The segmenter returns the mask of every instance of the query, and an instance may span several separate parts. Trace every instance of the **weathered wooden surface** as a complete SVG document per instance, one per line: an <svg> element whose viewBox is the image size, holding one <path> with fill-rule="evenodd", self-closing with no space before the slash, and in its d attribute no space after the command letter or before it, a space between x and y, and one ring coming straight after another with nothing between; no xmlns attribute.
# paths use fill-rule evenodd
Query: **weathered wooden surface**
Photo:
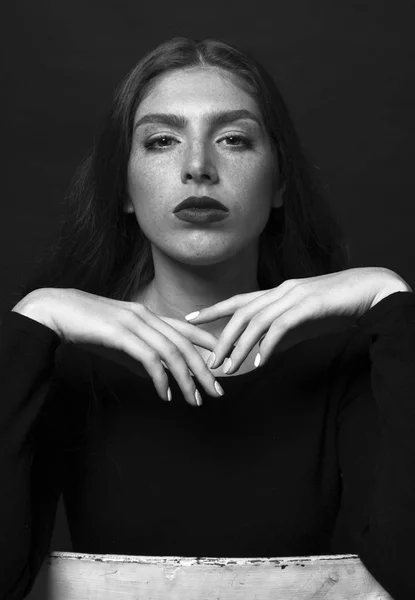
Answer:
<svg viewBox="0 0 415 600"><path fill-rule="evenodd" d="M370 574L356 555L311 556L280 558L198 558L79 554L68 552L52 552L47 557L32 592L26 597L32 600L117 600L270 600L320 600L392 600L390 596Z"/></svg>

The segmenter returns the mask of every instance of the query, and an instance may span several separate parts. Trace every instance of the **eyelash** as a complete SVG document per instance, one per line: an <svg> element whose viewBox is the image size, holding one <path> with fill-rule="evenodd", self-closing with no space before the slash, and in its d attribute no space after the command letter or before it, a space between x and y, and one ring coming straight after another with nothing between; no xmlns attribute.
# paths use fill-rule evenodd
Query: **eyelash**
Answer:
<svg viewBox="0 0 415 600"><path fill-rule="evenodd" d="M157 148L153 146L156 142L163 139L167 139L174 140L173 136L166 135L162 135L155 138L154 137L151 141L147 141L144 145L147 150L152 151L163 151L171 146L159 147ZM224 139L237 139L243 141L243 146L230 146L236 148L244 148L249 149L253 147L253 144L251 140L242 136L238 135L229 135L224 137L221 141Z"/></svg>

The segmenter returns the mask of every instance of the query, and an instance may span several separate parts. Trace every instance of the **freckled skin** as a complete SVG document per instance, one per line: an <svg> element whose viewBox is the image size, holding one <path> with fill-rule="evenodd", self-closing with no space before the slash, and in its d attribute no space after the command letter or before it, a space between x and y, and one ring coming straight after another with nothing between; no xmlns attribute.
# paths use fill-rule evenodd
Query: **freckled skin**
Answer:
<svg viewBox="0 0 415 600"><path fill-rule="evenodd" d="M128 169L126 212L134 213L141 228L151 244L155 273L155 277L145 289L139 290L131 301L141 301L157 314L182 319L188 313L238 294L260 290L257 279L258 239L268 220L271 208L283 205L277 176L278 166L267 131L250 120L241 120L208 129L206 115L220 110L248 109L262 120L262 115L255 99L241 89L235 76L219 68L179 69L162 75L154 84L137 109L134 124L145 114L159 112L179 114L188 118L188 125L183 129L160 123L142 125L134 130ZM208 195L221 201L229 210L227 218L219 222L203 226L181 222L172 212L177 204L189 195ZM217 335L222 331L229 317L199 326ZM240 138L247 138L253 147L245 147ZM152 142L153 151L144 145Z"/></svg>

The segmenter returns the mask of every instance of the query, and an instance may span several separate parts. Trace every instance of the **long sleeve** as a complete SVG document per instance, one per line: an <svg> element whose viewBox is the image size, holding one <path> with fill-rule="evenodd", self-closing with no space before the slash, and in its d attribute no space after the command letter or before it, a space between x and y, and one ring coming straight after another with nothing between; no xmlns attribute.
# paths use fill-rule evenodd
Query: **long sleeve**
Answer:
<svg viewBox="0 0 415 600"><path fill-rule="evenodd" d="M54 353L61 340L54 331L32 319L18 313L11 311L3 316L0 333L0 474L2 491L0 495L0 599L5 600L17 600L25 597L30 590L49 548L57 506L61 490L60 477L60 454L57 434L55 447L51 447L51 436L45 436L43 428L48 405L62 392L59 381L54 378Z"/></svg>
<svg viewBox="0 0 415 600"><path fill-rule="evenodd" d="M398 292L383 299L357 321L358 329L371 340L368 354L361 353L351 343L346 350L340 364L341 374L347 382L338 411L338 454L342 480L342 503L338 526L339 537L332 549L336 552L349 551L354 548L367 569L395 600L407 600L415 597L415 580L413 574L415 554L415 298L414 292Z"/></svg>

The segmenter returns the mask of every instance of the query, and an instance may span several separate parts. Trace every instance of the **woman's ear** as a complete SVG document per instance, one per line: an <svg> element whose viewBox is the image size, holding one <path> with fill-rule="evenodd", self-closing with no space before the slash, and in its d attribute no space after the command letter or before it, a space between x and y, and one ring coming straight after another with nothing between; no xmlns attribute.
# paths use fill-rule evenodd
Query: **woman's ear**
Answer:
<svg viewBox="0 0 415 600"><path fill-rule="evenodd" d="M130 199L127 197L123 202L123 212L128 213L132 213L134 212L134 208L132 203Z"/></svg>
<svg viewBox="0 0 415 600"><path fill-rule="evenodd" d="M272 208L280 208L283 204L284 203L283 199L283 195L285 191L286 187L286 186L285 182L282 187L275 192L272 203Z"/></svg>

